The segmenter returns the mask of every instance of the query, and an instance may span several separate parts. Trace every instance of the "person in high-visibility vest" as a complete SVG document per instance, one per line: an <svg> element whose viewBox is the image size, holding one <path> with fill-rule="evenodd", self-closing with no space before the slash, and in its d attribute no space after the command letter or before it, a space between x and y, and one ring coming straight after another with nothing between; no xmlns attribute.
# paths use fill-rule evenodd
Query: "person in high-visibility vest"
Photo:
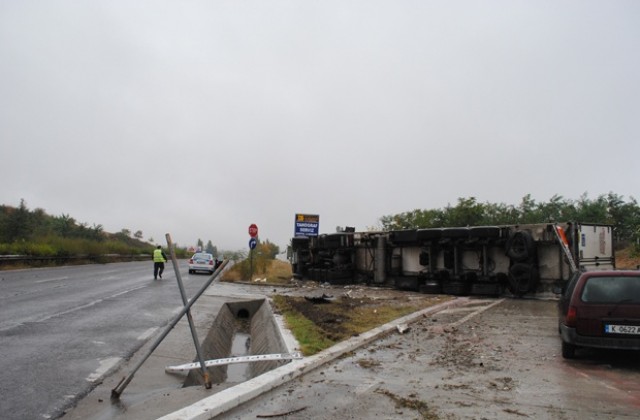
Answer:
<svg viewBox="0 0 640 420"><path fill-rule="evenodd" d="M153 252L154 270L154 280L157 280L158 276L162 280L162 274L164 270L164 263L168 260L160 245L159 244Z"/></svg>

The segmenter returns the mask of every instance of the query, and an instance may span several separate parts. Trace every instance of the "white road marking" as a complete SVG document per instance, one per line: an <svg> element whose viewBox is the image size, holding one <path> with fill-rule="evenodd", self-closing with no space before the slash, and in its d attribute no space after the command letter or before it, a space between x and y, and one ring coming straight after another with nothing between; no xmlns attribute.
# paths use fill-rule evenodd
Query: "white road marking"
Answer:
<svg viewBox="0 0 640 420"><path fill-rule="evenodd" d="M456 327L464 323L470 319L476 316L497 305L505 301L504 297L501 299L497 300L489 305L487 306L481 307L477 310L454 323L450 324L451 326Z"/></svg>
<svg viewBox="0 0 640 420"><path fill-rule="evenodd" d="M112 357L110 358L102 359L98 360L100 365L96 371L88 376L86 380L90 382L94 382L100 378L108 371L123 359L119 357Z"/></svg>
<svg viewBox="0 0 640 420"><path fill-rule="evenodd" d="M71 277L66 276L65 277L51 278L47 279L39 280L35 282L36 284L43 283L51 282L55 281L66 280L70 278Z"/></svg>
<svg viewBox="0 0 640 420"><path fill-rule="evenodd" d="M40 318L27 318L19 320L2 323L0 325L0 331L8 330L28 322L33 322L37 323L46 321L50 319L78 311L98 304L106 300L110 299L147 287L146 284L133 288L118 292L104 298L99 299L59 312L44 316Z"/></svg>
<svg viewBox="0 0 640 420"><path fill-rule="evenodd" d="M147 339L153 335L158 328L156 327L152 327L154 328L150 328L145 331L139 336L138 335L137 339L142 341Z"/></svg>

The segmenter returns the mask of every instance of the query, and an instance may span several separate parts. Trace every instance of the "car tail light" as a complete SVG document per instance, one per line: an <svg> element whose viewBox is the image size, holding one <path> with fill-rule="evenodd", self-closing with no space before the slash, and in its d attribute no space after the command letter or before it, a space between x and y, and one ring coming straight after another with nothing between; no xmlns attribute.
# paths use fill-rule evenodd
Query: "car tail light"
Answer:
<svg viewBox="0 0 640 420"><path fill-rule="evenodd" d="M574 306L569 306L567 314L565 320L565 324L569 327L574 327L576 326L577 314L577 308Z"/></svg>
<svg viewBox="0 0 640 420"><path fill-rule="evenodd" d="M193 259L189 259L189 264L193 264Z"/></svg>
<svg viewBox="0 0 640 420"><path fill-rule="evenodd" d="M209 265L213 265L213 260L209 260Z"/></svg>

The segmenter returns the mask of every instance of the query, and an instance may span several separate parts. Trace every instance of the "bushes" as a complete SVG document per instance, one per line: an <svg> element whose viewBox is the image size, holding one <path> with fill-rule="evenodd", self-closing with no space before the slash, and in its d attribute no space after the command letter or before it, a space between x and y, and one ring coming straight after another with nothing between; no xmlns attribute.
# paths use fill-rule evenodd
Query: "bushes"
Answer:
<svg viewBox="0 0 640 420"><path fill-rule="evenodd" d="M146 254L151 252L152 247L145 248L135 247L117 240L96 241L88 239L72 238L65 238L57 236L45 236L47 237L37 238L31 241L20 240L12 243L4 243L0 244L0 255L23 255L37 257L75 257L80 256L95 257L108 254L133 255L137 255Z"/></svg>
<svg viewBox="0 0 640 420"><path fill-rule="evenodd" d="M5 255L23 255L45 257L51 257L56 256L56 252L55 248L48 244L42 243L37 243L25 241L18 241L11 244L0 244L0 254Z"/></svg>

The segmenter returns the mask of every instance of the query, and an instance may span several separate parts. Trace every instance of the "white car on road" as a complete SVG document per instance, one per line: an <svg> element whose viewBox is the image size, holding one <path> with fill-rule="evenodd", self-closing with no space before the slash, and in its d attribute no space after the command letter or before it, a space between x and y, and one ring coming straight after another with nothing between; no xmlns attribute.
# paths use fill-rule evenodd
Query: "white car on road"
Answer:
<svg viewBox="0 0 640 420"><path fill-rule="evenodd" d="M194 254L189 260L188 266L190 274L194 273L198 271L205 271L211 274L215 271L216 265L216 259L212 254L208 253L199 252Z"/></svg>

